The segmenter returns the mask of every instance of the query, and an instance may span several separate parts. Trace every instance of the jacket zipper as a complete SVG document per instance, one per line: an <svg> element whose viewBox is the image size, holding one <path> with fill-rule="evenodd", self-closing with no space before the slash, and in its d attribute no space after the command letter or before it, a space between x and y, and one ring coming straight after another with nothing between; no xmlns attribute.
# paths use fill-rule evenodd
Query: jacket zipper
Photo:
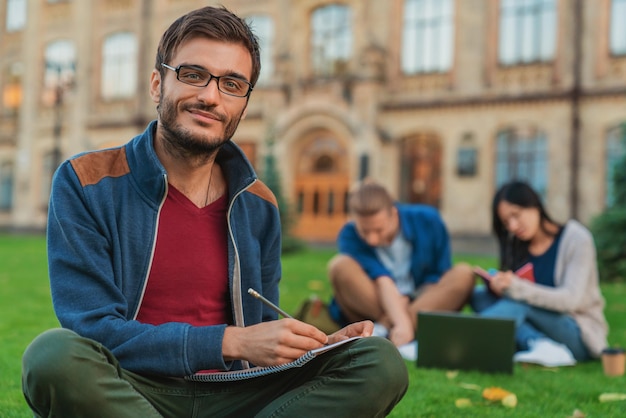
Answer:
<svg viewBox="0 0 626 418"><path fill-rule="evenodd" d="M158 235L159 223L161 212L167 197L168 191L168 185L167 174L163 174L163 177L165 185L165 191L161 201L158 209L157 216L154 229L154 236L150 253L150 259L146 273L146 276L144 277L142 289L140 297L135 311L132 319L136 320L138 314L144 298L147 287L149 275L150 274L154 258L157 239Z"/></svg>

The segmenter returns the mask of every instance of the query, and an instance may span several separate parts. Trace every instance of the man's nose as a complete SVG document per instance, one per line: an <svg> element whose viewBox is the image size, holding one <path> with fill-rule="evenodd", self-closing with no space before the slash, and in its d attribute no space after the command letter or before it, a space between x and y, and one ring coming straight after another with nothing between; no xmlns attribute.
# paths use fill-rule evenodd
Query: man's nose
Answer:
<svg viewBox="0 0 626 418"><path fill-rule="evenodd" d="M218 87L218 79L212 77L206 86L199 89L198 98L206 102L206 101L213 102L220 99L221 92Z"/></svg>
<svg viewBox="0 0 626 418"><path fill-rule="evenodd" d="M366 238L366 242L371 246L378 246L380 243L380 236L377 234L369 234Z"/></svg>

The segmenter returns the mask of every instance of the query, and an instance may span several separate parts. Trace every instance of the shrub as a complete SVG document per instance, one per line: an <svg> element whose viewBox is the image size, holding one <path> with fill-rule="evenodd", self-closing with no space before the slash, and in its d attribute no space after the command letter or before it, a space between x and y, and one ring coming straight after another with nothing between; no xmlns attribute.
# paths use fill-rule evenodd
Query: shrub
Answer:
<svg viewBox="0 0 626 418"><path fill-rule="evenodd" d="M595 239L598 256L598 264L601 280L611 282L626 280L626 151L622 157L614 168L613 177L614 203L602 213L593 219L590 226ZM621 129L622 137L622 150L626 150L626 124L623 124Z"/></svg>
<svg viewBox="0 0 626 418"><path fill-rule="evenodd" d="M276 197L279 209L281 223L282 237L282 247L281 249L283 254L295 252L299 251L305 248L304 242L295 237L291 233L291 228L293 221L291 215L291 210L282 192L279 173L276 164L273 147L274 143L271 134L267 141L268 151L265 157L264 164L263 181L272 191Z"/></svg>

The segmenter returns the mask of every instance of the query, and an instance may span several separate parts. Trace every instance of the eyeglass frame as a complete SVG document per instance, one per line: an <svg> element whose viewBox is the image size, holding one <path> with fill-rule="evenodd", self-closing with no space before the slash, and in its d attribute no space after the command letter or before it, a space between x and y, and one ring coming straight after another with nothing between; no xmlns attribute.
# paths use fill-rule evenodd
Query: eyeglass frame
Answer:
<svg viewBox="0 0 626 418"><path fill-rule="evenodd" d="M253 87L251 83L243 78L235 76L229 75L216 76L212 74L207 70L203 68L194 65L184 64L179 65L176 67L171 66L162 62L161 65L166 68L176 73L176 79L180 82L184 84L192 86L201 88L206 87L214 78L217 85L218 91L225 94L233 97L244 98L249 97L253 89ZM179 76L179 72L181 68L194 68L199 71L206 72L209 76L209 77L205 85L193 84L189 83L180 79ZM239 81L243 82L248 85L248 90L246 94L242 96L233 94L222 90L220 86L220 79L222 78L235 79Z"/></svg>

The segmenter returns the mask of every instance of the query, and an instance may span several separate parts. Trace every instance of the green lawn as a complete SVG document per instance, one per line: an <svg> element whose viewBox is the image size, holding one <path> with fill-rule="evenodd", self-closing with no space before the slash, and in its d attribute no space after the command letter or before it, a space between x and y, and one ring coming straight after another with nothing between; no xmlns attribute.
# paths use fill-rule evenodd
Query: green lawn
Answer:
<svg viewBox="0 0 626 418"><path fill-rule="evenodd" d="M571 417L577 409L589 417L613 417L626 416L626 401L598 402L599 394L611 392L626 393L626 377L610 378L604 376L600 363L596 361L568 368L554 369L516 366L514 375L493 375L470 372L451 373L441 370L417 369L414 364L407 363L410 376L410 387L407 394L391 415L391 417ZM0 418L32 417L22 397L20 386L20 358L25 347L39 332L58 325L53 313L49 294L45 253L45 240L41 237L18 237L0 236L0 366ZM327 301L330 294L329 284L326 279L326 263L333 254L332 250L311 250L284 257L284 277L281 287L281 306L289 312L294 312L301 301L314 294ZM607 300L607 318L612 327L609 340L612 345L626 345L626 285L622 284L603 285L603 292ZM518 405L510 410L499 404L491 404L481 399L481 388L497 386L517 394ZM456 259L491 268L495 261L491 258L457 255ZM461 409L455 407L455 401L461 398L470 399L471 406Z"/></svg>

